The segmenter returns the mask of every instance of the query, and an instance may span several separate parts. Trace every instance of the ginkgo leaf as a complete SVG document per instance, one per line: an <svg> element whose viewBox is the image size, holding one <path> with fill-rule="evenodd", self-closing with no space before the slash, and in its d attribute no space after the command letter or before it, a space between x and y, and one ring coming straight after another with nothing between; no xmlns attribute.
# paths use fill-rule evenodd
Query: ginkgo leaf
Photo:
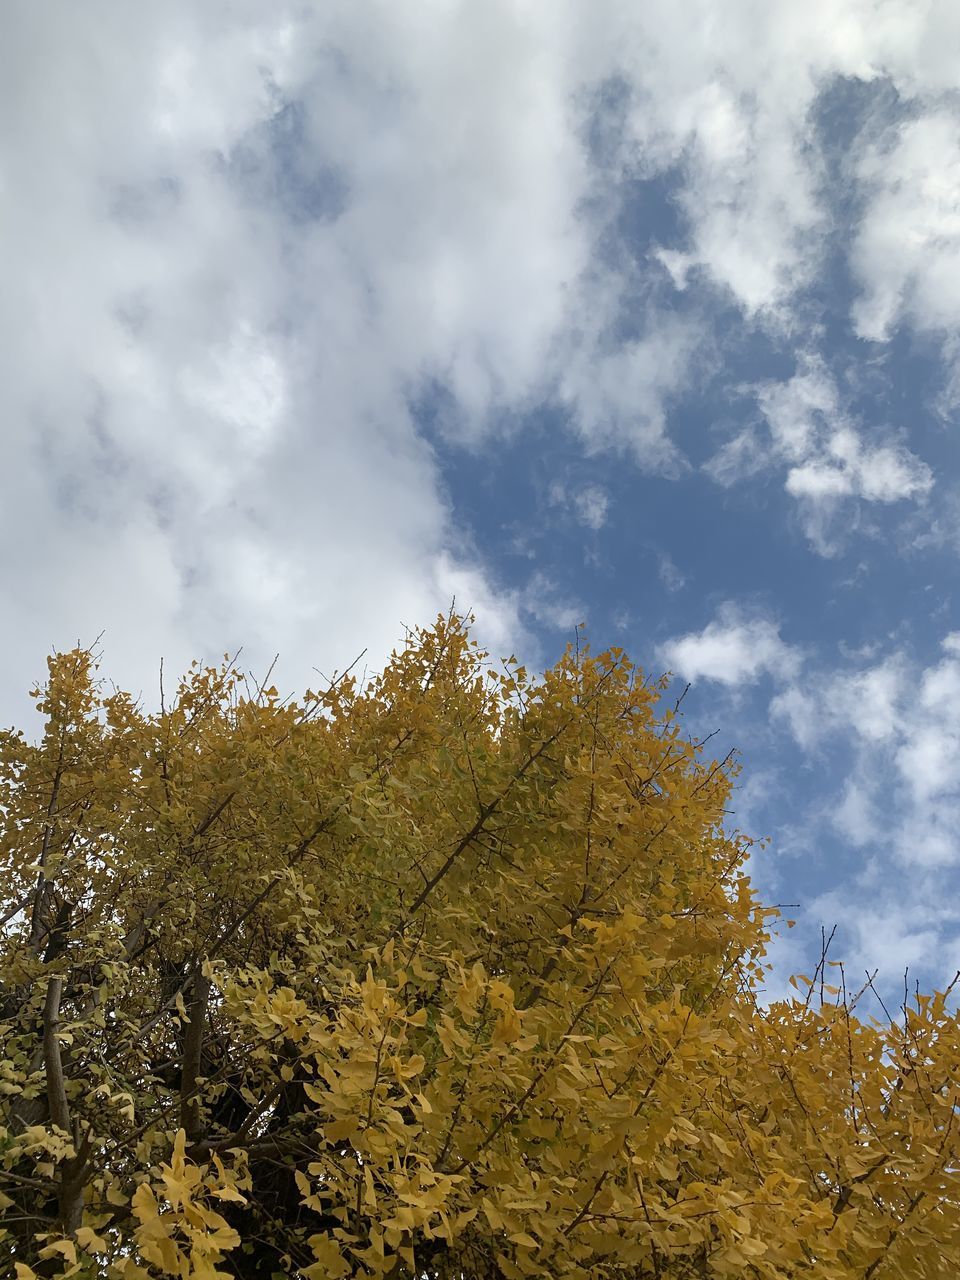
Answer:
<svg viewBox="0 0 960 1280"><path fill-rule="evenodd" d="M90 1227L81 1226L76 1229L75 1235L77 1243L85 1250L96 1253L106 1253L110 1249L107 1241Z"/></svg>

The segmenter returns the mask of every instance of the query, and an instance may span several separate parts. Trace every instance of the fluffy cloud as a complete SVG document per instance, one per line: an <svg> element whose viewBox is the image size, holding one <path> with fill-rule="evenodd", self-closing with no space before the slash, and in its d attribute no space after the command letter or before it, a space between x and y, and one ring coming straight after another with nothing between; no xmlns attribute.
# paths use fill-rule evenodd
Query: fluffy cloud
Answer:
<svg viewBox="0 0 960 1280"><path fill-rule="evenodd" d="M862 668L813 677L783 689L771 702L771 715L785 721L798 744L808 752L817 751L826 740L840 736L850 742L854 752L854 767L845 782L840 817L845 833L859 844L880 841L903 862L915 865L960 864L960 842L956 837L960 800L960 633L951 633L943 639L941 659L918 671L902 651Z"/></svg>
<svg viewBox="0 0 960 1280"><path fill-rule="evenodd" d="M867 339L884 340L903 318L921 330L954 333L960 328L960 112L940 105L926 114L898 123L865 151L857 168L858 177L867 194L867 202L851 248L851 262L861 290L852 313L859 333Z"/></svg>
<svg viewBox="0 0 960 1280"><path fill-rule="evenodd" d="M11 678L22 688L35 674L47 646L91 638L105 626L110 673L150 691L161 653L173 664L243 644L254 663L281 645L292 682L369 646L376 662L402 628L456 601L476 609L489 640L513 649L523 638L522 603L497 591L458 534L409 406L427 386L441 386L460 421L482 420L495 406L522 403L543 381L549 350L590 247L590 231L575 216L585 162L572 117L562 42L549 48L505 9L486 16L398 15L388 6L336 6L312 18L295 6L171 6L134 19L123 6L104 2L80 14L14 6L4 43L4 222L13 245L2 303L7 338L0 356L7 482L0 531L8 548L3 577L7 616L19 619L7 649ZM24 68L40 66L58 87L52 95ZM5 689L4 715L19 714L15 693Z"/></svg>
<svg viewBox="0 0 960 1280"><path fill-rule="evenodd" d="M122 681L149 688L160 652L173 664L245 643L254 662L282 645L293 683L316 662L347 661L363 643L382 655L405 620L427 617L453 595L479 603L491 635L517 634L526 619L522 595L505 594L460 535L414 412L426 406L448 437L474 440L544 404L562 406L588 449L625 449L640 467L683 473L668 414L677 392L700 375L717 292L757 322L788 327L792 303L821 267L830 229L813 115L821 92L839 77L887 78L914 110L913 123L877 145L891 168L867 155L854 177L868 204L855 258L862 332L884 334L901 314L921 325L951 324L949 262L954 171L949 110L936 95L958 77L948 8L854 1L772 5L697 3L470 5L327 4L171 3L148 10L97 0L82 9L12 4L0 53L4 171L0 202L9 252L2 299L3 477L4 589L10 681L19 689L35 674L42 650L106 630L111 669ZM797 500L820 512L831 501L885 501L923 491L929 477L899 445L816 429L806 452L775 444ZM675 181L680 243L624 247L617 223L634 181L666 175ZM710 675L709 645L728 637L724 669L747 681L784 657L756 619L701 636L700 674ZM683 313L670 311L670 279L701 294ZM602 519L596 502L580 511L587 524ZM729 636L759 644L759 662ZM590 141L600 124L609 131L604 150Z"/></svg>
<svg viewBox="0 0 960 1280"><path fill-rule="evenodd" d="M907 967L925 983L948 982L960 962L960 911L954 904L953 880L960 856L960 633L943 637L940 654L924 667L901 648L880 657L853 653L844 668L832 671L808 662L802 676L786 680L768 705L773 741L784 731L801 751L793 775L807 778L798 829L793 831L794 857L814 865L831 849L829 887L806 880L800 863L790 875L789 897L800 900L800 933L812 936L821 926L840 926L835 957L846 961L848 978L880 965L882 988L891 993ZM788 951L774 954L780 971L785 960L795 964L799 956ZM777 879L776 869L761 865L759 874Z"/></svg>
<svg viewBox="0 0 960 1280"><path fill-rule="evenodd" d="M795 740L807 750L813 749L827 734L851 730L858 740L872 744L890 742L901 726L902 704L906 686L906 670L903 655L896 655L871 667L810 682L804 686L792 685L776 695L771 702L772 715L786 719Z"/></svg>
<svg viewBox="0 0 960 1280"><path fill-rule="evenodd" d="M729 686L749 685L766 675L788 680L800 667L800 651L781 640L778 626L767 618L750 616L730 602L720 608L718 616L699 632L692 632L672 638L659 647L658 658L677 674L688 681L710 680Z"/></svg>
<svg viewBox="0 0 960 1280"><path fill-rule="evenodd" d="M593 182L583 132L595 91L615 70L611 49L583 46L583 13L507 6L400 11L386 4L334 4L310 13L295 5L169 5L135 19L124 6L104 0L80 13L13 6L0 58L4 103L4 223L11 253L3 295L4 500L0 535L20 552L4 562L6 612L19 620L7 652L13 687L27 685L45 648L106 632L111 671L121 680L149 689L160 653L172 664L244 644L252 662L283 646L293 682L316 662L346 661L364 643L378 656L395 640L401 620L427 618L465 580L491 634L523 633L523 600L497 591L478 556L461 539L411 408L425 403L448 436L471 435L554 396L590 444L627 441L646 466L671 458L663 401L684 375L692 342L679 321L624 341L611 337L624 291L594 259L605 218L584 213ZM577 510L588 524L602 521L601 501L586 497ZM15 693L6 689L4 716L20 713Z"/></svg>
<svg viewBox="0 0 960 1280"><path fill-rule="evenodd" d="M784 488L796 500L804 531L814 548L823 555L834 554L844 531L856 518L856 502L885 503L922 499L934 486L931 468L894 438L879 442L869 439L846 409L834 379L820 359L809 355L801 358L799 371L786 381L760 384L753 390L764 426L750 425L725 444L703 468L715 481L727 486L747 479L764 469L776 469L785 473Z"/></svg>
<svg viewBox="0 0 960 1280"><path fill-rule="evenodd" d="M816 106L823 92L839 83L893 88L902 104L923 120L943 112L942 101L960 77L956 17L949 5L897 2L878 5L871 0L815 0L801 9L787 3L726 5L720 22L712 0L701 0L679 9L661 0L644 6L602 5L583 46L596 60L613 59L633 93L622 145L637 169L646 174L672 166L683 168L685 180L679 196L690 227L689 243L681 251L666 245L662 260L679 288L698 270L727 291L750 314L789 321L789 301L820 269L833 227L825 193L825 160L816 131ZM862 172L845 174L844 181L869 200L883 194L867 161ZM888 264L865 260L863 282L867 289ZM904 139L905 163L910 164L915 139Z"/></svg>
<svg viewBox="0 0 960 1280"><path fill-rule="evenodd" d="M594 483L581 486L568 486L558 480L550 487L549 500L551 504L569 508L574 518L580 524L595 531L599 530L606 524L610 503L609 496L602 486Z"/></svg>

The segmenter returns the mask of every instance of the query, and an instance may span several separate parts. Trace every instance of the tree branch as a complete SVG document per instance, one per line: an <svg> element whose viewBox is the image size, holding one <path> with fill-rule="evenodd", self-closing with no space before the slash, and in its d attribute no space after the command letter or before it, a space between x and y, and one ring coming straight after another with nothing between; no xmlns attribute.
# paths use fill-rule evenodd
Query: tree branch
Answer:
<svg viewBox="0 0 960 1280"><path fill-rule="evenodd" d="M202 1108L197 1086L200 1069L210 987L210 980L201 970L194 975L188 1009L189 1021L184 1042L180 1097L180 1124L191 1142L198 1140L202 1135Z"/></svg>
<svg viewBox="0 0 960 1280"><path fill-rule="evenodd" d="M48 1104L51 1121L67 1134L71 1133L70 1112L66 1092L58 1034L60 1004L62 996L63 978L53 975L48 982L43 1015L43 1040Z"/></svg>
<svg viewBox="0 0 960 1280"><path fill-rule="evenodd" d="M58 1033L63 981L60 976L52 976L48 982L43 1017L43 1036L48 1105L52 1122L73 1139L74 1155L64 1161L61 1170L59 1196L59 1217L64 1233L72 1236L81 1224L84 1204L85 1177L90 1146L89 1131L81 1143L78 1124L72 1124L66 1090Z"/></svg>

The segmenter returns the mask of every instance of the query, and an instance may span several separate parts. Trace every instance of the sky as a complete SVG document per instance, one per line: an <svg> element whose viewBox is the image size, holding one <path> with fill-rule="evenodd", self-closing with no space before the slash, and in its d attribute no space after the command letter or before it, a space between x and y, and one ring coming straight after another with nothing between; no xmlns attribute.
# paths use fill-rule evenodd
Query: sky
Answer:
<svg viewBox="0 0 960 1280"><path fill-rule="evenodd" d="M455 598L491 651L549 665L581 624L594 649L620 644L649 673L673 672L691 731L743 760L729 822L770 845L750 859L757 888L798 923L773 943L772 991L791 970L810 973L825 929L851 981L879 967L881 985L943 986L960 966L960 466L960 6L943 0L483 0L163 3L7 0L0 54L0 583L5 617L0 722L29 724L27 691L51 650L100 639L105 676L155 702L158 672L238 650L255 673L279 651L278 680L293 692L359 654L375 669L411 625L428 623Z"/></svg>

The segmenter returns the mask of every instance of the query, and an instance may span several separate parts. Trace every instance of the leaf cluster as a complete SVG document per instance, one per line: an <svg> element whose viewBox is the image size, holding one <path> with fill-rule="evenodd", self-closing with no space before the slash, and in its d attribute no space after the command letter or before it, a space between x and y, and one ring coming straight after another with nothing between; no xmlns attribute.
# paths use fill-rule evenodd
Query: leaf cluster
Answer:
<svg viewBox="0 0 960 1280"><path fill-rule="evenodd" d="M960 1028L945 994L919 998L902 1023L859 1020L853 999L821 1002L807 979L794 1000L763 1005L764 953L775 912L758 903L744 869L751 843L723 826L734 763L711 761L622 651L571 650L537 679L511 659L496 669L471 639L466 620L451 616L412 634L379 676L362 686L349 673L295 701L247 684L232 666L192 669L157 713L101 683L89 651L54 655L38 699L46 730L36 744L10 732L0 743L0 1275L132 1279L242 1277L650 1277L949 1277L960 1261L956 1124Z"/></svg>

